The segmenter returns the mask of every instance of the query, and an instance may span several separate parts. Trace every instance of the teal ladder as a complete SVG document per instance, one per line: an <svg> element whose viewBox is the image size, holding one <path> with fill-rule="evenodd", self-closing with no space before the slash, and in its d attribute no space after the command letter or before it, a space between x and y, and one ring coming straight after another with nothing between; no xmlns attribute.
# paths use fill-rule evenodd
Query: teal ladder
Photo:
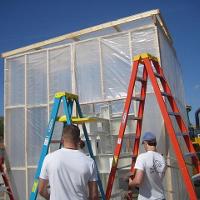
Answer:
<svg viewBox="0 0 200 200"><path fill-rule="evenodd" d="M81 123L82 125L84 136L86 140L86 144L90 155L92 159L93 159L95 163L97 168L97 166L89 138L85 124L85 122L97 121L96 120L96 118L84 118L81 109L77 95L72 94L64 92L59 92L55 94L53 106L47 130L46 129L46 134L42 148L40 157L37 169L35 174L34 181L32 188L32 189L29 200L36 200L38 191L39 176L41 171L42 164L45 157L48 153L49 145L50 145L54 129L55 123L57 121L62 122L65 124L69 125L73 123L77 124ZM101 199L105 200L105 195L102 184L99 174L98 169L97 169L97 173L98 179L97 183L101 194ZM57 116L61 102L63 103L64 111L65 115L60 117ZM78 117L72 117L73 107L74 102L76 104L77 114L78 112Z"/></svg>

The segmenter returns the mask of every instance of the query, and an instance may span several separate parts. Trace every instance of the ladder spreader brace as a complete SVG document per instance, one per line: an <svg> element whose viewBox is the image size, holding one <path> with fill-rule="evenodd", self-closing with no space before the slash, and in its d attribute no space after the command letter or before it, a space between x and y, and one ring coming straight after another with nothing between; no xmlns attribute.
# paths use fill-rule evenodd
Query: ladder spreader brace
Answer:
<svg viewBox="0 0 200 200"><path fill-rule="evenodd" d="M114 183L115 176L117 169L118 162L120 158L120 150L121 152L123 138L127 122L131 101L135 99L133 96L133 90L135 86L136 81L141 81L140 102L139 100L138 114L136 118L136 133L135 140L132 153L132 157L136 158L138 155L139 146L141 134L144 109L146 94L147 84L147 80L149 76L153 89L158 103L162 114L166 129L173 147L177 160L179 168L181 172L190 200L197 200L197 198L193 184L191 179L178 141L176 135L175 129L174 129L171 117L173 116L175 119L181 132L181 136L183 137L189 152L191 156L192 162L195 168L197 173L194 177L199 177L200 173L200 162L195 151L190 138L188 129L180 113L177 105L173 96L170 88L164 76L163 70L160 65L157 58L147 53L143 53L134 57L133 67L130 79L128 90L121 122L118 137L116 146L114 152L112 165L107 185L106 196L106 200L109 200L111 196L113 183ZM142 77L137 77L137 74L139 65L143 67L143 73ZM134 172L135 159L132 159L131 167L130 171ZM166 101L168 101L171 108L172 112L168 112L166 104ZM157 79L161 82L159 84ZM160 85L162 87L160 90Z"/></svg>
<svg viewBox="0 0 200 200"><path fill-rule="evenodd" d="M53 106L50 118L47 130L40 157L37 169L35 174L34 181L32 189L30 196L30 200L36 200L37 196L38 190L39 177L44 159L48 152L49 146L50 145L54 129L55 123L56 121L61 122L68 125L73 124L71 123L80 124L81 122L85 140L86 138L86 143L90 156L94 161L97 168L97 166L93 152L86 127L84 123L85 122L96 121L96 119L94 118L84 118L81 109L77 95L72 94L64 92L59 92L55 94ZM97 169L97 173L98 179L97 183L101 194L101 199L105 200L105 196L102 184L99 173ZM63 103L64 111L65 116L57 117L58 113L61 102ZM77 116L76 117L72 117L73 107L74 102L76 105ZM61 143L60 146L61 148Z"/></svg>

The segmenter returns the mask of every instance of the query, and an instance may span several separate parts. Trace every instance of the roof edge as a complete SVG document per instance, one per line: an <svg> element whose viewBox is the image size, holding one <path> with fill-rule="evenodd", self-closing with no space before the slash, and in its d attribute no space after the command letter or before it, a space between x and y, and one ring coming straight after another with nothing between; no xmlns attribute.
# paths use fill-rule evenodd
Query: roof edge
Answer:
<svg viewBox="0 0 200 200"><path fill-rule="evenodd" d="M144 18L155 15L159 15L160 14L160 10L159 9L155 9L153 10L137 14L127 17L119 19L114 21L108 22L102 24L87 28L74 32L66 34L56 37L39 42L23 47L15 49L15 50L8 51L1 54L0 55L1 58L5 58L19 53L24 53L24 52L39 48L48 45L65 40L66 39L74 39L74 40L81 35L97 31L103 29L116 26L120 24L122 24L133 21L139 19Z"/></svg>

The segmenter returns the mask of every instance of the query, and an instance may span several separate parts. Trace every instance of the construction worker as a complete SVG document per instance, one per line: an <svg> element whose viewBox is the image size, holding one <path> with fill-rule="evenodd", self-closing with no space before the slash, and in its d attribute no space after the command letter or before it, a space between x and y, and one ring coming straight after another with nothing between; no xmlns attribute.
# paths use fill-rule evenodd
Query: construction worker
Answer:
<svg viewBox="0 0 200 200"><path fill-rule="evenodd" d="M78 127L74 125L67 125L63 130L63 143L64 147L54 152L47 155L44 160L40 175L38 191L45 199L56 200L87 200L85 199L93 200L97 200L98 198L97 177L97 173L95 164L93 159L79 151L78 149L80 145L80 131ZM48 183L50 186L50 191L48 191Z"/></svg>
<svg viewBox="0 0 200 200"><path fill-rule="evenodd" d="M134 167L135 171L136 169L134 178L129 178L129 186L130 188L139 187L139 193L138 200L157 200L163 200L165 199L164 190L162 185L162 181L165 173L166 167L166 163L162 155L157 152L156 147L157 143L156 141L156 137L153 133L149 132L146 132L143 137L142 139L142 143L146 152L141 154L137 157L136 162Z"/></svg>

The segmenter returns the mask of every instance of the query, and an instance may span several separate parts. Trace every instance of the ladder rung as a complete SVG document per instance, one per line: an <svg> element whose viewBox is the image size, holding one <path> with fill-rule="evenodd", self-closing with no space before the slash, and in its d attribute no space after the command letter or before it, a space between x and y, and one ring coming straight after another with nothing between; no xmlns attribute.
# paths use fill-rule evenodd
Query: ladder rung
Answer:
<svg viewBox="0 0 200 200"><path fill-rule="evenodd" d="M168 112L169 115L174 116L180 116L180 113L176 112Z"/></svg>
<svg viewBox="0 0 200 200"><path fill-rule="evenodd" d="M185 158L190 157L196 157L198 153L199 155L200 152L192 152L194 153L188 152L190 153L185 153L184 156Z"/></svg>
<svg viewBox="0 0 200 200"><path fill-rule="evenodd" d="M142 82L146 82L146 80L145 80L141 77L136 77L136 80Z"/></svg>
<svg viewBox="0 0 200 200"><path fill-rule="evenodd" d="M176 132L176 136L180 136L183 137L181 136L185 137L189 136L188 133Z"/></svg>
<svg viewBox="0 0 200 200"><path fill-rule="evenodd" d="M117 170L119 170L129 167L131 167L131 164L127 165L117 168Z"/></svg>
<svg viewBox="0 0 200 200"><path fill-rule="evenodd" d="M164 77L160 74L156 72L154 74L157 78L164 79Z"/></svg>
<svg viewBox="0 0 200 200"><path fill-rule="evenodd" d="M61 142L61 140L51 140L51 143L56 144Z"/></svg>
<svg viewBox="0 0 200 200"><path fill-rule="evenodd" d="M123 155L125 156L120 156L119 159L129 158L135 161L137 156L129 155ZM124 168L124 167L123 166L123 168Z"/></svg>
<svg viewBox="0 0 200 200"><path fill-rule="evenodd" d="M130 116L128 117L132 120L142 120L142 118L140 117L134 116Z"/></svg>
<svg viewBox="0 0 200 200"><path fill-rule="evenodd" d="M124 156L120 156L119 159L129 158L133 157L130 155L122 155Z"/></svg>
<svg viewBox="0 0 200 200"><path fill-rule="evenodd" d="M196 173L193 177L192 175L192 180L195 181L200 180L200 173L197 174Z"/></svg>
<svg viewBox="0 0 200 200"><path fill-rule="evenodd" d="M140 97L132 97L132 100L139 101L143 101L144 99Z"/></svg>
<svg viewBox="0 0 200 200"><path fill-rule="evenodd" d="M97 121L97 118L93 117L88 117L78 118L72 117L72 122L78 124L79 124L87 122L92 122ZM66 122L66 115L62 115L64 116L57 117L57 121L60 122Z"/></svg>
<svg viewBox="0 0 200 200"><path fill-rule="evenodd" d="M161 92L161 95L167 97L173 97L171 95L165 92Z"/></svg>

